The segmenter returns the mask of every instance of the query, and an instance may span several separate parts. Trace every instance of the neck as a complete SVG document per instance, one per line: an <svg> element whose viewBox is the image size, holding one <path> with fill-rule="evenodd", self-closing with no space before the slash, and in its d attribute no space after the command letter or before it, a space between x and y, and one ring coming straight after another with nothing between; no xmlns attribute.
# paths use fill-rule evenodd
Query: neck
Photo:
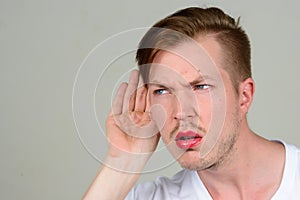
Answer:
<svg viewBox="0 0 300 200"><path fill-rule="evenodd" d="M217 166L197 172L206 187L214 199L226 196L230 199L244 199L251 198L260 199L263 197L271 197L277 190L280 184L284 167L284 149L283 145L273 142L271 142L255 134L246 126L241 133L235 145L227 157Z"/></svg>

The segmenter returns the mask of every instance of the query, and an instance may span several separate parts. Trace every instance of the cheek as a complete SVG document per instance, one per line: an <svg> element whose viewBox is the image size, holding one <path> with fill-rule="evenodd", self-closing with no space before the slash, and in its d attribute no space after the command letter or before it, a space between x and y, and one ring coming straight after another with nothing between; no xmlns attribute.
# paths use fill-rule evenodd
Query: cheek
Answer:
<svg viewBox="0 0 300 200"><path fill-rule="evenodd" d="M236 112L236 108L235 99L227 93L226 92L226 96L223 92L221 96L220 94L214 96L211 101L211 111L209 131L212 133L212 137L218 138L223 132L227 132L228 127L231 127L233 122L233 116L234 116Z"/></svg>
<svg viewBox="0 0 300 200"><path fill-rule="evenodd" d="M151 118L154 120L160 131L166 128L166 124L169 124L170 119L172 115L172 110L173 108L170 102L170 99L164 98L150 98L150 108Z"/></svg>
<svg viewBox="0 0 300 200"><path fill-rule="evenodd" d="M171 115L172 110L174 107L172 98L173 97L165 95L167 96L159 97L152 96L149 98L150 106L151 106L151 110L153 110L153 115L154 113L155 117L159 117L160 113L163 112L168 114L168 117L170 113Z"/></svg>
<svg viewBox="0 0 300 200"><path fill-rule="evenodd" d="M210 97L206 96L205 97L201 96L198 96L197 99L198 107L197 111L198 115L201 119L202 125L206 126L207 129L211 121L213 109L212 101Z"/></svg>

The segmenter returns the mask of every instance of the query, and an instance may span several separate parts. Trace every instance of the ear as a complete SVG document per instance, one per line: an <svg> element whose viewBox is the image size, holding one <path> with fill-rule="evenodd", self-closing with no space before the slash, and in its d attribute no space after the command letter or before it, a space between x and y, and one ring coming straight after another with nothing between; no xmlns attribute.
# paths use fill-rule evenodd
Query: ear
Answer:
<svg viewBox="0 0 300 200"><path fill-rule="evenodd" d="M246 115L249 110L252 103L255 90L255 84L253 79L252 78L248 78L241 83L240 82L239 93L239 101L240 109L243 115Z"/></svg>

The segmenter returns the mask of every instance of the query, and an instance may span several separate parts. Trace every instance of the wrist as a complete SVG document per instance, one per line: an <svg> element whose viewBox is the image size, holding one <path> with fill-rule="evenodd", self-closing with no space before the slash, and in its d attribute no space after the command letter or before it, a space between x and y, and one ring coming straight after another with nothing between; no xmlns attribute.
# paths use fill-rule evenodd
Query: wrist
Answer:
<svg viewBox="0 0 300 200"><path fill-rule="evenodd" d="M125 152L127 153L117 154L119 155L109 153L106 158L104 162L102 164L106 166L104 167L110 168L116 171L132 174L140 174L147 163L151 155L147 154L136 154Z"/></svg>

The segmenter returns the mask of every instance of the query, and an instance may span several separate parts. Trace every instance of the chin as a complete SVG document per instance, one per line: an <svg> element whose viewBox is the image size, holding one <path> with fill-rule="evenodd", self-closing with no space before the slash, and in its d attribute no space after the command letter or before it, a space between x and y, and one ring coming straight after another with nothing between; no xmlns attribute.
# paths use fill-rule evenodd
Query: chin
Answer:
<svg viewBox="0 0 300 200"><path fill-rule="evenodd" d="M204 158L200 158L199 156L199 152L197 151L192 150L188 150L180 156L177 160L179 164L180 164L182 168L192 170L203 170L208 168L213 165Z"/></svg>
<svg viewBox="0 0 300 200"><path fill-rule="evenodd" d="M210 168L210 165L205 164L200 162L183 162L179 164L181 165L181 167L185 169L192 170L200 171L203 170Z"/></svg>

